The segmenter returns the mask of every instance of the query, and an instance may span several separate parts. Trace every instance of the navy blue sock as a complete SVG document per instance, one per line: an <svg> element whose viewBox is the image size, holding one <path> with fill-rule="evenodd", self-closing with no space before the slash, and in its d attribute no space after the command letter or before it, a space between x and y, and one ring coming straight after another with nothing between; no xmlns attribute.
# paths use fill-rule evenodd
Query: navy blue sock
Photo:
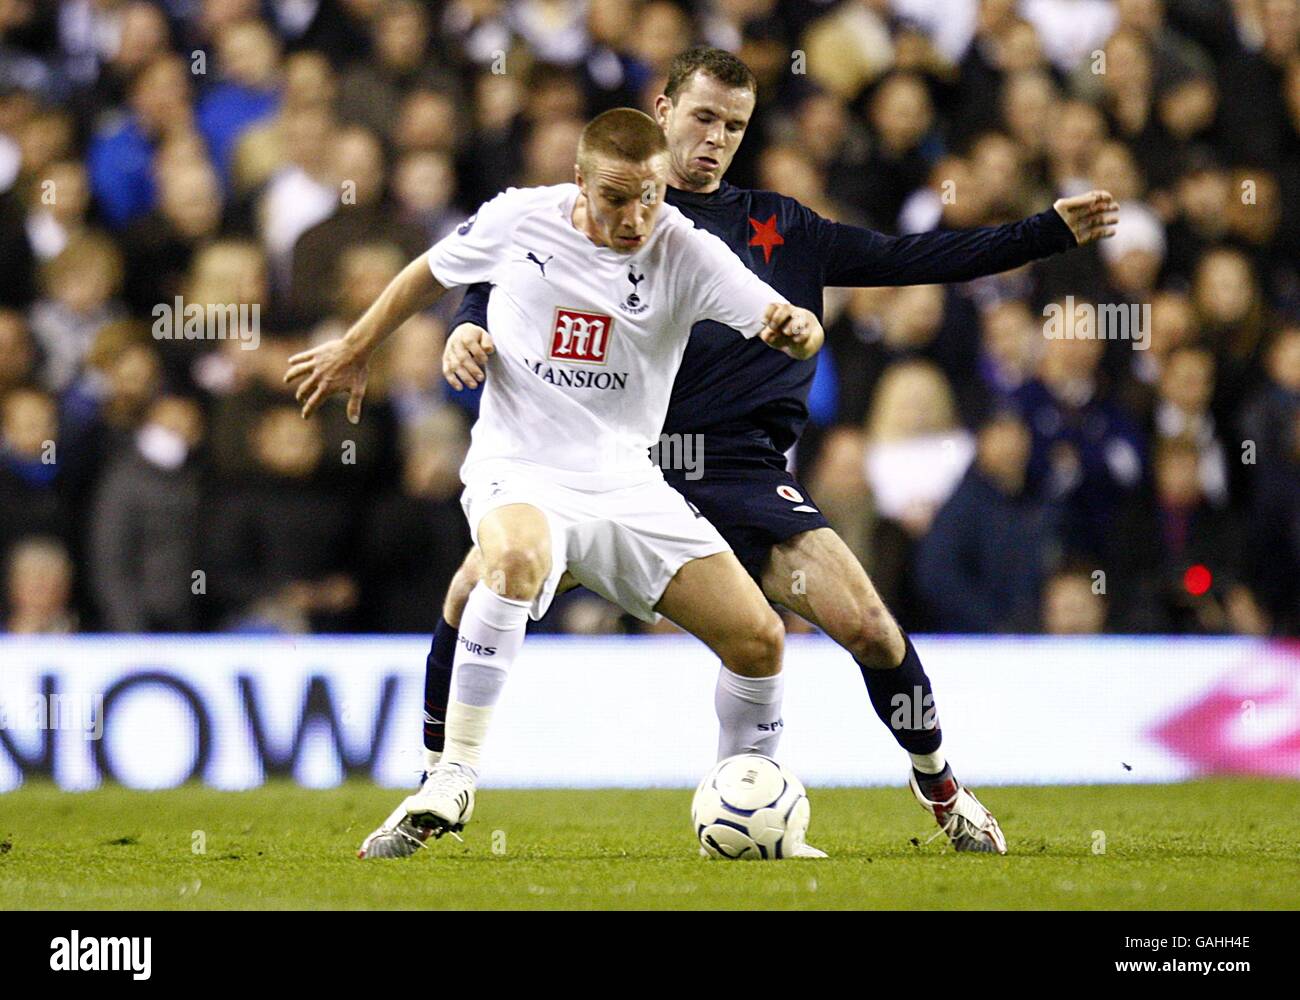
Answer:
<svg viewBox="0 0 1300 1000"><path fill-rule="evenodd" d="M457 630L449 625L444 618L440 617L433 635L431 650L426 660L423 739L426 749L440 754L444 748L446 714L452 680L453 664L458 635Z"/></svg>
<svg viewBox="0 0 1300 1000"><path fill-rule="evenodd" d="M874 668L858 663L874 710L901 747L911 754L931 754L939 749L942 739L930 681L909 636L904 632L905 652L901 665L891 669Z"/></svg>
<svg viewBox="0 0 1300 1000"><path fill-rule="evenodd" d="M933 802L946 802L956 794L959 786L949 764L945 763L943 770L937 774L928 774L913 767L913 773L919 787L926 798Z"/></svg>

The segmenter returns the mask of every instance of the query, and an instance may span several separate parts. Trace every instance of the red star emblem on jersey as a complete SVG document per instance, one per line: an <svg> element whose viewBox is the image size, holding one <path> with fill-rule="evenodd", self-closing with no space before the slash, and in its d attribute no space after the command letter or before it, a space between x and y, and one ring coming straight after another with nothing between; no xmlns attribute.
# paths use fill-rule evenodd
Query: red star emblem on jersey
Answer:
<svg viewBox="0 0 1300 1000"><path fill-rule="evenodd" d="M755 231L749 242L748 246L762 246L765 264L770 263L771 253L774 247L784 245L784 240L776 227L776 215L772 214L765 222L761 222L749 216L749 222Z"/></svg>

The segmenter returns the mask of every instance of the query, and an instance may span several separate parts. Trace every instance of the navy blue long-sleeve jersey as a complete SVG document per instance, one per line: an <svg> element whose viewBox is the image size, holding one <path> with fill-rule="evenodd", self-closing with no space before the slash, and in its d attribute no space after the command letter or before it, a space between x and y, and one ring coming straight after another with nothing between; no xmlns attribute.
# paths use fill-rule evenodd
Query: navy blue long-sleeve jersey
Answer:
<svg viewBox="0 0 1300 1000"><path fill-rule="evenodd" d="M753 272L793 303L822 316L824 288L953 283L1007 270L1076 246L1072 231L1053 209L1008 225L895 237L827 220L793 199L774 192L738 188L723 181L716 192L702 194L668 188L666 199L699 227L721 238ZM785 451L796 442L808 419L807 402L817 360L798 361L715 321L702 321L693 327L673 391L663 433L742 434L761 429L777 450ZM470 286L450 328L467 321L485 327L489 285Z"/></svg>

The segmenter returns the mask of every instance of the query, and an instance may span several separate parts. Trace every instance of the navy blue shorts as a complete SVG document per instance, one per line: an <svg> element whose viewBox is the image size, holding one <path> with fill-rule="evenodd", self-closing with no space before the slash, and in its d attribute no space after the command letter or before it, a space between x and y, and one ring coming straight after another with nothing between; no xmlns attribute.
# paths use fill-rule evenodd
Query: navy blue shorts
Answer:
<svg viewBox="0 0 1300 1000"><path fill-rule="evenodd" d="M800 533L830 526L805 489L786 469L786 458L761 432L745 435L705 435L702 459L693 469L663 468L664 479L716 527L751 576L760 582L773 547Z"/></svg>

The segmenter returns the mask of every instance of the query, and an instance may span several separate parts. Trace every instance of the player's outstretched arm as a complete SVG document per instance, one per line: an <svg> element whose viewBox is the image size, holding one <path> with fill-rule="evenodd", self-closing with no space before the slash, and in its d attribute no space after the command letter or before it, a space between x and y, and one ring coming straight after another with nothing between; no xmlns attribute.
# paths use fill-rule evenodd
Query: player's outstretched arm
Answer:
<svg viewBox="0 0 1300 1000"><path fill-rule="evenodd" d="M446 380L453 388L460 390L465 388L474 389L484 380L488 357L494 353L494 346L490 333L482 326L469 322L462 322L452 331L445 346L443 360L443 373Z"/></svg>
<svg viewBox="0 0 1300 1000"><path fill-rule="evenodd" d="M284 378L285 384L300 380L295 397L303 405L302 416L307 419L329 395L340 392L348 392L347 417L353 424L359 421L368 375L369 358L383 340L415 313L431 307L447 290L432 275L426 253L412 261L400 272L342 338L332 340L291 357Z"/></svg>
<svg viewBox="0 0 1300 1000"><path fill-rule="evenodd" d="M1119 219L1119 204L1109 192L1101 190L1055 201L1053 208L1013 223L960 230L939 230L894 238L872 230L833 222L814 216L813 249L821 258L827 287L889 286L957 283L1005 271L1112 236Z"/></svg>
<svg viewBox="0 0 1300 1000"><path fill-rule="evenodd" d="M783 302L772 302L764 313L764 326L758 335L768 346L780 350L796 360L806 360L814 356L824 343L824 331L816 316L809 310Z"/></svg>

